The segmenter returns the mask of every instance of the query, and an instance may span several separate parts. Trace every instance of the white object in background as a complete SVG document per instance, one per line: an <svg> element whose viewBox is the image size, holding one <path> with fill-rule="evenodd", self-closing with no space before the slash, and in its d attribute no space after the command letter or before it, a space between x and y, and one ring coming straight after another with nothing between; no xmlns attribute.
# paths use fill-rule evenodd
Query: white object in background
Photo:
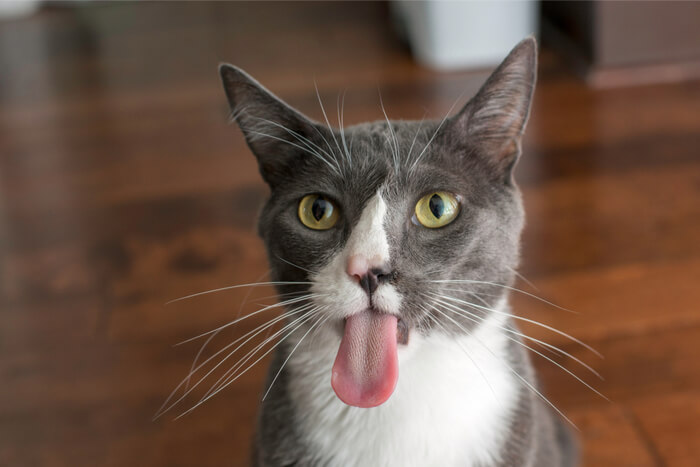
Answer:
<svg viewBox="0 0 700 467"><path fill-rule="evenodd" d="M537 32L539 7L537 0L505 1L487 1L393 0L392 9L410 44L414 55L418 62L431 68L448 69L488 67L498 64L514 45L527 36Z"/></svg>
<svg viewBox="0 0 700 467"><path fill-rule="evenodd" d="M9 18L17 18L31 15L33 13L39 9L39 0L0 0L0 19Z"/></svg>

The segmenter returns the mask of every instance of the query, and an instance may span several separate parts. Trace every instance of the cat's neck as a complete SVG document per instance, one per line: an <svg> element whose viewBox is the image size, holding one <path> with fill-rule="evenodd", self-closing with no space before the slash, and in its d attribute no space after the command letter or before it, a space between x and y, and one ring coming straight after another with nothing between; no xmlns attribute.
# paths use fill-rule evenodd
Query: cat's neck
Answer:
<svg viewBox="0 0 700 467"><path fill-rule="evenodd" d="M300 434L309 445L333 465L355 466L378 465L464 465L491 464L498 459L518 396L518 384L509 365L511 347L503 329L509 322L504 314L493 314L470 336L450 337L436 332L426 337L412 335L412 342L399 352L401 378L390 400L378 407L366 409L347 406L337 398L330 385L330 371L340 339L329 331L316 337L308 349L299 348L289 361L289 394L295 409Z"/></svg>

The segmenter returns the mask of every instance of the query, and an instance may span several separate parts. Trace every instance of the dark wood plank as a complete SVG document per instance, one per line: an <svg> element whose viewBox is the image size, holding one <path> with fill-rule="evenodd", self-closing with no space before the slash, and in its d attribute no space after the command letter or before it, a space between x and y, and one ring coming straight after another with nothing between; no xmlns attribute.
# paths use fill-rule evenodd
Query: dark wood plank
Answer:
<svg viewBox="0 0 700 467"><path fill-rule="evenodd" d="M585 447L582 451L582 466L627 466L631 467L658 466L656 460L649 452L634 423L624 409L617 406L612 405L607 407L603 407L575 409L568 411L568 415L580 430L579 435L581 445Z"/></svg>
<svg viewBox="0 0 700 467"><path fill-rule="evenodd" d="M694 388L676 393L652 396L634 403L633 408L635 413L639 418L641 427L644 431L646 436L652 441L660 457L667 465L682 466L693 466L697 464L700 453L700 447L694 440L700 439L700 428L697 422L700 416L700 394L697 393L697 384Z"/></svg>

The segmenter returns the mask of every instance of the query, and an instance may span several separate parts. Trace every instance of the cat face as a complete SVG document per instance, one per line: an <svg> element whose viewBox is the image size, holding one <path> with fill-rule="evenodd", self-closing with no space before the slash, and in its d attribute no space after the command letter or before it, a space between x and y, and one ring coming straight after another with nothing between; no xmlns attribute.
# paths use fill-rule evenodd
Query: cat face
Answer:
<svg viewBox="0 0 700 467"><path fill-rule="evenodd" d="M524 220L519 193L512 180L512 170L520 152L520 140L526 121L535 80L536 54L534 39L527 39L517 46L460 112L441 121L407 122L401 121L365 123L338 130L313 122L282 102L244 72L226 64L221 72L231 109L259 163L262 176L271 187L271 195L260 215L259 231L266 245L275 281L306 282L302 287L330 326L347 335L348 319L360 313L394 316L398 344L409 345L413 334L428 335L433 332L470 333L492 310L510 286L518 259L518 242ZM300 284L280 286L280 293L300 293Z"/></svg>

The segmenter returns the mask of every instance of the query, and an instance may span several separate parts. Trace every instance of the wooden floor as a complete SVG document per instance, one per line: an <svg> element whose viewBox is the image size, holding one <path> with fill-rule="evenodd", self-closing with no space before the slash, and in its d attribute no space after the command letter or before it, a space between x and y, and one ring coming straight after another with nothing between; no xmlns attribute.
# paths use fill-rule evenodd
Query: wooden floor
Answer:
<svg viewBox="0 0 700 467"><path fill-rule="evenodd" d="M321 119L313 82L333 114L338 95L346 90L345 123L381 118L377 87L391 118L442 117L463 91L470 95L485 77L485 73L435 73L417 67L389 29L386 7L380 4L133 4L87 5L74 9L53 7L32 18L0 23L0 466L245 465L264 372L264 362L214 398L176 422L172 419L198 400L189 399L155 422L150 419L170 392L187 373L202 341L174 347L179 341L214 328L255 307L270 290L232 290L164 306L165 301L198 291L261 279L267 271L264 250L255 233L255 215L267 193L239 131L226 123L227 111L215 68L221 60L236 63L304 112ZM520 293L512 297L518 313L567 331L602 352L604 360L557 335L531 326L525 330L572 353L601 373L605 381L596 380L573 362L556 359L609 397L609 403L548 362L534 355L547 395L580 428L586 466L692 466L700 454L700 83L592 91L578 80L545 47L525 155L517 171L529 216L523 244L523 273L539 290L521 282L519 286L579 313L566 313ZM205 356L261 323L262 317L216 337Z"/></svg>

